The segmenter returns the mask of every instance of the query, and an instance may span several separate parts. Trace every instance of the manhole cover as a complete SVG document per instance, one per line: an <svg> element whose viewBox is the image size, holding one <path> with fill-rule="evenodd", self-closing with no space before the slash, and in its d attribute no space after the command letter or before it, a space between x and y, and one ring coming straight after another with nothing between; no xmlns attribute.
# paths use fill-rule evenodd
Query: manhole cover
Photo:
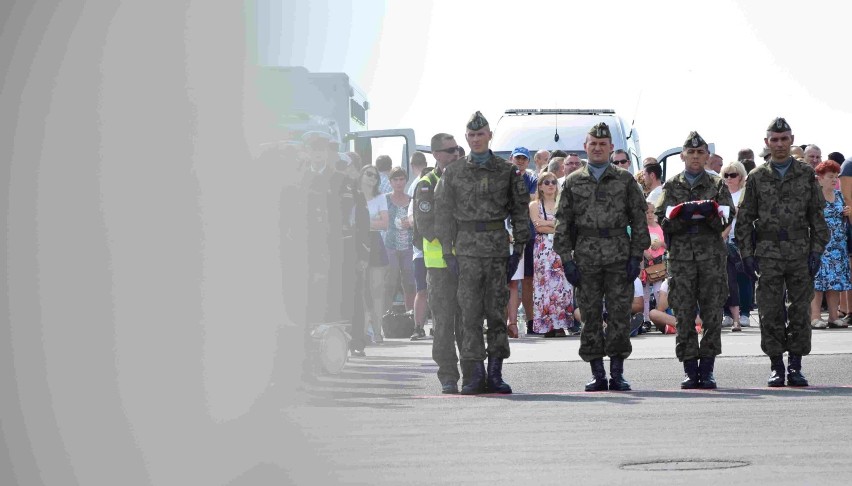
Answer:
<svg viewBox="0 0 852 486"><path fill-rule="evenodd" d="M626 470L655 471L678 471L701 470L710 470L727 469L743 467L750 465L750 463L745 461L738 461L711 459L667 459L669 460L647 461L622 464L621 469Z"/></svg>

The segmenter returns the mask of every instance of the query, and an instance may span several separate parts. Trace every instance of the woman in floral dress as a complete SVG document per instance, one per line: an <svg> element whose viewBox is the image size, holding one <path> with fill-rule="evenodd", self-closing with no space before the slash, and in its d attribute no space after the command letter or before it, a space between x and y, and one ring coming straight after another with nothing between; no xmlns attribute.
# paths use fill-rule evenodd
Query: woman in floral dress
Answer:
<svg viewBox="0 0 852 486"><path fill-rule="evenodd" d="M556 176L549 172L542 172L539 177L537 200L530 203L530 215L536 230L534 253L534 300L533 331L547 337L564 336L573 326L573 289L565 277L561 259L552 247L555 222L556 202L559 190Z"/></svg>
<svg viewBox="0 0 852 486"><path fill-rule="evenodd" d="M825 161L816 166L817 178L825 199L824 216L831 233L830 239L821 258L821 265L814 281L815 294L811 304L811 328L840 327L847 327L847 323L839 317L839 300L840 292L852 289L849 260L847 254L846 227L846 219L852 213L852 209L844 203L841 192L835 188L840 168L832 161ZM823 294L825 294L829 317L827 322L821 319L820 310Z"/></svg>

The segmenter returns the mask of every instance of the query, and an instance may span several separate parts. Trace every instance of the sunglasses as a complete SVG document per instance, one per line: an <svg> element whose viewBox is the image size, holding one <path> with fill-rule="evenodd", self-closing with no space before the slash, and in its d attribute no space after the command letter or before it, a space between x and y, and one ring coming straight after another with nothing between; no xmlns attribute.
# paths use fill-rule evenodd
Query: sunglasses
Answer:
<svg viewBox="0 0 852 486"><path fill-rule="evenodd" d="M728 178L735 178L739 176L739 174L737 173L727 173L723 175L725 176L723 177Z"/></svg>
<svg viewBox="0 0 852 486"><path fill-rule="evenodd" d="M454 146L456 147L451 147L449 148L436 150L436 152L443 152L449 154L453 154L458 152L459 148L458 146Z"/></svg>
<svg viewBox="0 0 852 486"><path fill-rule="evenodd" d="M612 163L615 164L621 165L622 164L626 164L630 162L629 159L625 159L623 160L613 160Z"/></svg>
<svg viewBox="0 0 852 486"><path fill-rule="evenodd" d="M546 186L552 185L556 186L558 183L558 181L557 180L553 180L549 179L547 180L541 181L540 184Z"/></svg>

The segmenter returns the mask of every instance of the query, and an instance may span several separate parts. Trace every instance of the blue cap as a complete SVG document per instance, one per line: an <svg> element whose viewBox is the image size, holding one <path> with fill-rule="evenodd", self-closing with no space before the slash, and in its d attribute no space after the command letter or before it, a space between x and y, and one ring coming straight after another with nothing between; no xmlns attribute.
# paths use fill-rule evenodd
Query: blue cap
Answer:
<svg viewBox="0 0 852 486"><path fill-rule="evenodd" d="M530 153L528 149L524 147L516 147L512 152L511 157L514 157L518 155L522 155L526 157L528 159L530 159Z"/></svg>

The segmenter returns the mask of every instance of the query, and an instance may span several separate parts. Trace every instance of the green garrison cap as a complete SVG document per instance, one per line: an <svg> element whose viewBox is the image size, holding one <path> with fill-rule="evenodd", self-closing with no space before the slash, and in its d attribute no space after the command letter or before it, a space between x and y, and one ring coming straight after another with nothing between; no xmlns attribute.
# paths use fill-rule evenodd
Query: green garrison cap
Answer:
<svg viewBox="0 0 852 486"><path fill-rule="evenodd" d="M596 138L607 138L612 139L609 128L607 124L603 122L601 122L591 128L588 132L588 134Z"/></svg>
<svg viewBox="0 0 852 486"><path fill-rule="evenodd" d="M470 118L466 126L470 130L476 131L481 129L489 125L487 120L480 111L476 111Z"/></svg>
<svg viewBox="0 0 852 486"><path fill-rule="evenodd" d="M697 131L691 131L688 136L683 145L683 148L697 148L703 146L707 146L707 144Z"/></svg>
<svg viewBox="0 0 852 486"><path fill-rule="evenodd" d="M771 123L768 127L766 131L779 133L784 132L791 131L791 128L787 122L783 117L776 117Z"/></svg>

